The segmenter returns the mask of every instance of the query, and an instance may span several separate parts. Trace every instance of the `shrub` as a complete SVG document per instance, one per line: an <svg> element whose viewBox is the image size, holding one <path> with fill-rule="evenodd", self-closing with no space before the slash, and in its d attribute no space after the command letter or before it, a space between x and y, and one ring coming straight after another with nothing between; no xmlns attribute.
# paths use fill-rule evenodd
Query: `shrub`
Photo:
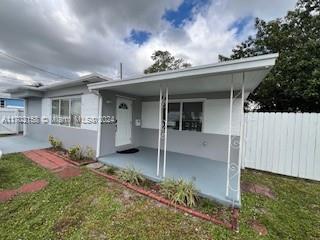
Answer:
<svg viewBox="0 0 320 240"><path fill-rule="evenodd" d="M88 159L95 159L95 151L89 146L87 146L86 149L85 153L85 157Z"/></svg>
<svg viewBox="0 0 320 240"><path fill-rule="evenodd" d="M54 150L58 150L62 148L62 142L58 139L54 137L51 135L50 134L48 138L49 142Z"/></svg>
<svg viewBox="0 0 320 240"><path fill-rule="evenodd" d="M118 171L120 170L116 167L112 166L106 166L102 168L102 171L110 175L113 175Z"/></svg>
<svg viewBox="0 0 320 240"><path fill-rule="evenodd" d="M177 180L176 180L172 178L166 178L160 185L160 192L169 199L173 202L177 204L180 204L191 207L195 206L198 198L197 191L193 182L192 181L188 182L185 181L181 179Z"/></svg>
<svg viewBox="0 0 320 240"><path fill-rule="evenodd" d="M131 184L135 184L138 185L142 184L145 180L141 173L133 168L127 168L129 169L124 169L117 172L119 179L125 182L127 182Z"/></svg>
<svg viewBox="0 0 320 240"><path fill-rule="evenodd" d="M78 161L83 159L83 155L82 150L80 145L77 145L68 149L68 156L73 160L74 160Z"/></svg>

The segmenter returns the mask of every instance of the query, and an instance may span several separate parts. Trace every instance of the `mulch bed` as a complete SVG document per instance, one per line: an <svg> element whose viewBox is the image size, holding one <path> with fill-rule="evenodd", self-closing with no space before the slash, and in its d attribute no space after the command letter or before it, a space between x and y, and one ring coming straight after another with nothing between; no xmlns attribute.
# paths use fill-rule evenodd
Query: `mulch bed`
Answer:
<svg viewBox="0 0 320 240"><path fill-rule="evenodd" d="M48 182L45 180L38 180L33 182L25 184L20 187L16 189L6 190L0 192L0 202L4 202L8 201L12 199L16 196L23 193L30 193L39 191L44 188L48 185Z"/></svg>
<svg viewBox="0 0 320 240"><path fill-rule="evenodd" d="M230 222L220 220L214 216L210 216L209 214L206 214L194 209L181 205L176 204L164 197L159 194L156 185L152 184L150 187L150 190L146 189L146 188L127 183L120 180L117 177L95 169L89 169L93 172L98 175L120 184L136 192L148 197L161 203L174 208L198 218L205 220L224 227L231 230L238 230L239 209L232 209L232 218Z"/></svg>
<svg viewBox="0 0 320 240"><path fill-rule="evenodd" d="M98 162L95 160L89 159L85 159L77 161L73 160L69 158L67 152L64 150L55 151L52 149L48 149L47 151L57 156L74 165L78 166L82 166Z"/></svg>

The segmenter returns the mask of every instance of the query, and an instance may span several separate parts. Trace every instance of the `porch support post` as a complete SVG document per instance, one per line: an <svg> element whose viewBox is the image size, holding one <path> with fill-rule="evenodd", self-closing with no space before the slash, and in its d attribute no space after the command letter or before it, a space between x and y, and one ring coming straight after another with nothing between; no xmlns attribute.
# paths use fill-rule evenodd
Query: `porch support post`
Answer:
<svg viewBox="0 0 320 240"><path fill-rule="evenodd" d="M165 178L166 172L166 164L167 148L167 131L168 115L168 88L166 88L165 107L165 127L164 131L165 129L164 135L165 133L164 138L164 154L163 171L163 178Z"/></svg>
<svg viewBox="0 0 320 240"><path fill-rule="evenodd" d="M28 106L29 100L25 98L24 101L24 117L25 121L28 114ZM27 134L27 125L25 122L23 125L23 136L26 136ZM51 124L51 120L50 118L50 122Z"/></svg>
<svg viewBox="0 0 320 240"><path fill-rule="evenodd" d="M161 149L161 143L162 127L162 113L163 101L162 94L162 90L160 87L160 92L159 97L160 95L159 102L159 126L158 139L158 147L157 164L157 177L159 177L160 173L160 165Z"/></svg>
<svg viewBox="0 0 320 240"><path fill-rule="evenodd" d="M101 128L102 112L102 105L103 103L101 94L99 92L98 97L98 114L97 131L97 142L96 153L96 157L97 159L100 155L101 141Z"/></svg>
<svg viewBox="0 0 320 240"><path fill-rule="evenodd" d="M237 201L240 201L240 184L241 172L241 168L244 155L243 157L244 133L244 126L245 122L244 115L244 96L245 92L244 91L245 78L245 74L243 71L242 77L242 81L241 98L241 114L240 131L239 150L238 170L237 187L238 190L237 195Z"/></svg>
<svg viewBox="0 0 320 240"><path fill-rule="evenodd" d="M229 193L230 175L230 169L231 153L231 149L232 131L232 120L233 102L233 89L234 85L233 78L233 74L232 76L230 92L230 99L229 116L229 129L228 140L228 144L227 169L227 175L226 192L226 197L229 197Z"/></svg>

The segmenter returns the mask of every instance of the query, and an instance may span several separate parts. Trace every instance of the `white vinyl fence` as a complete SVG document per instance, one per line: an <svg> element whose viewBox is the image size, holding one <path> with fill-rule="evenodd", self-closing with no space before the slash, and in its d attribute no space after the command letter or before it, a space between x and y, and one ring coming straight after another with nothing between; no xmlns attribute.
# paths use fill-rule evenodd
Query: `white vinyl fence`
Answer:
<svg viewBox="0 0 320 240"><path fill-rule="evenodd" d="M314 113L245 113L244 156L243 167L261 170L285 175L315 180L320 180L320 114Z"/></svg>
<svg viewBox="0 0 320 240"><path fill-rule="evenodd" d="M23 127L22 124L15 123L13 124L3 120L7 119L25 115L24 114L24 111L22 110L6 108L0 108L0 135L3 134L18 134L18 133L23 131Z"/></svg>

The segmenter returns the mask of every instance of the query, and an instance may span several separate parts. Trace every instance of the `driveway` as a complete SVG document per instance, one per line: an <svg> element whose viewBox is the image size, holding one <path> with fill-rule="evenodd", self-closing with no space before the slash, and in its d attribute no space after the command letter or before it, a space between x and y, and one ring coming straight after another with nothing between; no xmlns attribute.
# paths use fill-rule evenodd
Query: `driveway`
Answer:
<svg viewBox="0 0 320 240"><path fill-rule="evenodd" d="M49 143L47 142L36 140L29 137L18 135L20 136L10 136L0 137L0 150L1 150L3 154L13 153L26 151L31 150L46 148L50 147Z"/></svg>

